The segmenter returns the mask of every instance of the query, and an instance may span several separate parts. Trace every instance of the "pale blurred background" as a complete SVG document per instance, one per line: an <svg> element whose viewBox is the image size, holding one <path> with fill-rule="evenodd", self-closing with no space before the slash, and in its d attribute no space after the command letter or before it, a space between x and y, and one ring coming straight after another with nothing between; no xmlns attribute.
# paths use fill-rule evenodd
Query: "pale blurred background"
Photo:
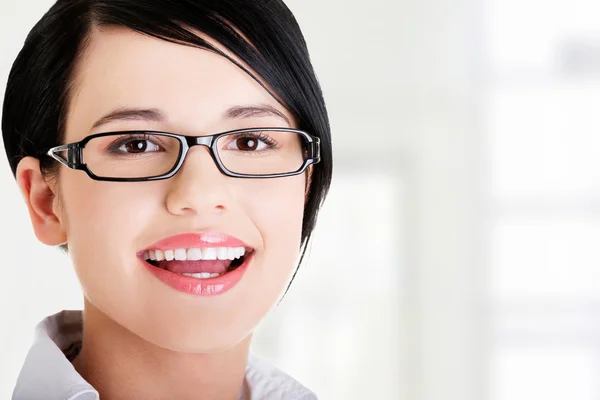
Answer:
<svg viewBox="0 0 600 400"><path fill-rule="evenodd" d="M254 350L297 378L325 399L491 400L600 400L600 258L596 247L600 237L600 2L591 0L287 0L303 27L328 102L334 131L335 173L331 193L322 214L309 256L287 297L265 322L255 337ZM3 257L0 291L0 398L8 398L32 338L33 326L42 318L61 309L82 307L78 284L67 259L56 249L44 248L33 236L26 212L2 151L0 155L0 247ZM0 87L2 94L10 67L27 33L53 0L30 0L0 4Z"/></svg>

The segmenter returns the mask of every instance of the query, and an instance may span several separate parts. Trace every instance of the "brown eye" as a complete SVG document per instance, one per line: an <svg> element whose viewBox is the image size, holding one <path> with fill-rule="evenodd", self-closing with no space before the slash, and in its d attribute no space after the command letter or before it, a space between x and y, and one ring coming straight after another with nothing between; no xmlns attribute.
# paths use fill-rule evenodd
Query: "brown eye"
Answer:
<svg viewBox="0 0 600 400"><path fill-rule="evenodd" d="M129 141L128 143L125 144L126 151L131 153L144 152L147 148L147 141L143 140L137 140L133 141Z"/></svg>
<svg viewBox="0 0 600 400"><path fill-rule="evenodd" d="M259 144L259 140L255 138L251 137L241 137L236 140L236 143L237 149L244 151L251 151L256 150Z"/></svg>
<svg viewBox="0 0 600 400"><path fill-rule="evenodd" d="M158 151L159 147L147 140L143 139L136 139L134 140L129 140L121 146L120 151L131 154L135 154L149 152Z"/></svg>
<svg viewBox="0 0 600 400"><path fill-rule="evenodd" d="M242 152L259 152L273 147L274 143L267 137L261 137L245 134L247 135L240 135L236 137L230 142L229 142L227 150L234 150Z"/></svg>

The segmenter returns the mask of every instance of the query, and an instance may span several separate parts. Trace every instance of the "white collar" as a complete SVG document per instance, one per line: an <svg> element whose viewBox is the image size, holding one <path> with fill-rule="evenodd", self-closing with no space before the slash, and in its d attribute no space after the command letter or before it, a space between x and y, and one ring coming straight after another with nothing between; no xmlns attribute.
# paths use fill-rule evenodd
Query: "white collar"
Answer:
<svg viewBox="0 0 600 400"><path fill-rule="evenodd" d="M82 340L83 320L81 310L65 310L46 318L36 326L34 340L18 378L13 394L13 400L35 399L42 398L46 400L99 400L99 394L75 369L66 355ZM278 399L317 400L316 395L292 378L262 359L250 354L246 370L244 385L239 400L273 400Z"/></svg>

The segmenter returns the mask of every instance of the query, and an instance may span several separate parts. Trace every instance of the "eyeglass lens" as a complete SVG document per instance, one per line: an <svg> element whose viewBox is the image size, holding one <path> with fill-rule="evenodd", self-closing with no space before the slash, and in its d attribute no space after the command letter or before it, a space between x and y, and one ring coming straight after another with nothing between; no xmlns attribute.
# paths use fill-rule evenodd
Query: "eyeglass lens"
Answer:
<svg viewBox="0 0 600 400"><path fill-rule="evenodd" d="M168 173L178 164L183 144L178 138L149 132L147 133L123 133L94 138L87 143L83 151L83 161L93 174L101 177L122 178L142 178L160 176ZM286 174L298 171L306 159L307 139L299 133L284 131L251 131L253 132L233 133L219 137L215 146L218 157L225 168L231 172L239 174L256 175Z"/></svg>

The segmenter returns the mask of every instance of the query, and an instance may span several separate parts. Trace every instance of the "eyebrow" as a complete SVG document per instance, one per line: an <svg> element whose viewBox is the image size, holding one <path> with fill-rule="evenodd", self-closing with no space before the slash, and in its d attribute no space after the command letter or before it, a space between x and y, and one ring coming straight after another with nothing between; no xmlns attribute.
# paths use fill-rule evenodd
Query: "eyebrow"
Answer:
<svg viewBox="0 0 600 400"><path fill-rule="evenodd" d="M242 118L263 117L277 117L284 120L287 124L291 126L291 123L287 116L280 111L276 109L276 108L266 104L260 104L262 105L250 106L236 106L232 107L225 112L224 117L228 119Z"/></svg>
<svg viewBox="0 0 600 400"><path fill-rule="evenodd" d="M153 108L149 109L131 108L120 108L110 112L99 119L94 123L92 129L96 128L114 121L129 121L133 120L159 122L164 122L167 118L165 113L159 109ZM247 106L234 106L228 109L222 116L226 119L240 119L256 117L277 117L283 120L291 127L291 122L287 116L276 108L266 104Z"/></svg>
<svg viewBox="0 0 600 400"><path fill-rule="evenodd" d="M94 123L93 128L96 128L114 121L136 120L160 122L166 120L166 116L160 109L149 109L127 108L121 108L114 110L102 117Z"/></svg>

